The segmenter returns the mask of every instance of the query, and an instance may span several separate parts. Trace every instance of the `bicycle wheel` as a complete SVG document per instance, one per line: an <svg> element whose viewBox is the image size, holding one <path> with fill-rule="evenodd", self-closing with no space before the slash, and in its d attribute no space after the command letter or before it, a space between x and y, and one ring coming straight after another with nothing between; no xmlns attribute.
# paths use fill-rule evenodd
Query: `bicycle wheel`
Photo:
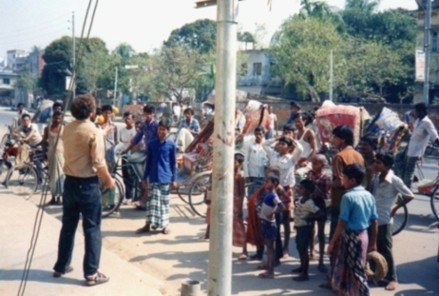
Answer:
<svg viewBox="0 0 439 296"><path fill-rule="evenodd" d="M33 166L27 164L20 168L15 171L10 180L8 184L14 194L21 196L26 199L28 199L37 191L38 187L38 182L36 170Z"/></svg>
<svg viewBox="0 0 439 296"><path fill-rule="evenodd" d="M439 220L439 186L437 186L435 190L433 192L430 197L430 203L432 211L436 219Z"/></svg>
<svg viewBox="0 0 439 296"><path fill-rule="evenodd" d="M101 189L102 203L102 216L103 218L107 217L116 212L118 212L123 200L124 196L124 189L122 181L121 181L117 178L115 178L115 187L111 189L105 188L107 189Z"/></svg>
<svg viewBox="0 0 439 296"><path fill-rule="evenodd" d="M191 208L195 214L201 217L205 217L206 215L207 205L205 201L207 191L211 185L211 173L207 172L195 178L189 190L189 203Z"/></svg>
<svg viewBox="0 0 439 296"><path fill-rule="evenodd" d="M408 210L406 205L403 205L403 206L399 208L392 219L391 225L391 229L392 233L393 236L401 232L404 228L407 222L408 218Z"/></svg>

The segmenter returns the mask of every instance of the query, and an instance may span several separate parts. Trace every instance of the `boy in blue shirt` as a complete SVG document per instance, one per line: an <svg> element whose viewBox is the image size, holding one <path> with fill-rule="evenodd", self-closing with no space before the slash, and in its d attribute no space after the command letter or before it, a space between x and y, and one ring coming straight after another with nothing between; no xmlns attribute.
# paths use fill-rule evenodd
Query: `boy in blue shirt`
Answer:
<svg viewBox="0 0 439 296"><path fill-rule="evenodd" d="M147 187L151 186L150 191L151 195L146 197L146 222L144 226L136 231L138 235L161 227L163 234L169 234L169 211L170 189L176 187L176 147L175 143L167 138L170 129L170 125L166 120L161 120L158 124L158 131L157 129L158 138L148 142L148 154L143 181L142 181L145 192L148 192Z"/></svg>
<svg viewBox="0 0 439 296"><path fill-rule="evenodd" d="M258 209L258 213L261 223L262 232L264 239L265 246L267 251L267 266L260 266L266 269L266 272L259 274L258 277L263 278L274 278L274 247L277 236L277 229L275 217L275 213L285 208L276 192L276 190L279 185L279 177L275 174L270 174L267 179L265 186L267 190L266 194L263 198L260 206Z"/></svg>

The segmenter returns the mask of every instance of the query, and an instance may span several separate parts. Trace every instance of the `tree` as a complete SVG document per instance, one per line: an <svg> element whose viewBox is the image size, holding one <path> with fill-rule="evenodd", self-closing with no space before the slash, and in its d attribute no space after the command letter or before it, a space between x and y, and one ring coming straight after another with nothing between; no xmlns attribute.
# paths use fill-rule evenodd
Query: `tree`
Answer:
<svg viewBox="0 0 439 296"><path fill-rule="evenodd" d="M105 44L100 38L92 38L87 40L83 40L84 43L81 51L78 53L79 55L77 70L77 77L76 84L78 93L86 93L88 92L96 94L99 89L111 89L112 85L108 83L109 77L112 77L114 66Z"/></svg>
<svg viewBox="0 0 439 296"><path fill-rule="evenodd" d="M196 50L184 45L176 45L171 47L162 47L162 50L157 54L152 56L148 64L147 77L141 87L141 91L154 98L162 98L164 97L169 99L174 98L179 102L183 101L186 91L191 88L196 88L200 82L200 78L205 74L205 70L209 64L206 60L206 56L201 54Z"/></svg>
<svg viewBox="0 0 439 296"><path fill-rule="evenodd" d="M163 43L164 47L172 47L182 45L188 46L188 47L196 50L202 54L206 54L214 52L216 48L216 24L214 21L207 19L199 20L192 23L187 24L180 28L172 31L168 39Z"/></svg>
<svg viewBox="0 0 439 296"><path fill-rule="evenodd" d="M273 71L286 85L290 84L294 85L298 93L301 93L310 98L314 102L321 102L321 93L328 93L329 87L328 80L329 76L328 71L328 62L331 49L336 52L342 41L338 34L335 26L330 22L314 18L306 19L299 17L292 17L282 24L280 31L278 31L273 39L270 50L274 64Z"/></svg>
<svg viewBox="0 0 439 296"><path fill-rule="evenodd" d="M345 9L345 10L349 10L351 9L355 10L362 11L368 14L372 14L378 7L380 3L380 0L346 0Z"/></svg>
<svg viewBox="0 0 439 296"><path fill-rule="evenodd" d="M65 97L65 80L67 75L71 74L73 70L71 62L72 60L72 39L69 37L63 37L54 41L46 47L43 57L45 62L40 81L40 86L46 91L47 95L59 98Z"/></svg>

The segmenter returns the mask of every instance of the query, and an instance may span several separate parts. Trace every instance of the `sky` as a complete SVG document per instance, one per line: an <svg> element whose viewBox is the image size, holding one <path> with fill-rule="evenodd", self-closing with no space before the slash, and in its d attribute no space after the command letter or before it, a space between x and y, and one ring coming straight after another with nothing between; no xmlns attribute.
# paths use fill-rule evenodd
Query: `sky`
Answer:
<svg viewBox="0 0 439 296"><path fill-rule="evenodd" d="M194 0L100 0L97 9L90 36L101 38L106 44L108 49L112 50L121 43L127 43L133 47L136 52L150 52L161 47L162 42L168 38L172 30L179 28L198 19L208 18L216 20L216 7L209 7L195 10ZM29 51L35 46L43 49L53 41L63 36L72 36L72 12L75 12L75 37L80 36L89 0L0 0L0 60L5 57L7 50L18 49ZM239 5L237 18L238 24L238 30L254 33L258 25L264 25L266 33L262 36L267 41L279 27L284 20L298 12L300 8L300 0L272 0L271 9L267 4L268 0L243 0ZM395 8L417 9L416 0L381 0L380 10ZM344 8L344 0L324 0L330 5L340 8Z"/></svg>

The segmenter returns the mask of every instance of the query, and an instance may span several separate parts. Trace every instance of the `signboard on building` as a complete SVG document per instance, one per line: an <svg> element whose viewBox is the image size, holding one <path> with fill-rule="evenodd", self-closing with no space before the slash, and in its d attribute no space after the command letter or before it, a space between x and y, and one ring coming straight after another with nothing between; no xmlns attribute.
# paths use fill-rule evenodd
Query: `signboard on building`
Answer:
<svg viewBox="0 0 439 296"><path fill-rule="evenodd" d="M425 78L425 52L421 49L416 49L415 58L415 80L418 82L424 82Z"/></svg>

